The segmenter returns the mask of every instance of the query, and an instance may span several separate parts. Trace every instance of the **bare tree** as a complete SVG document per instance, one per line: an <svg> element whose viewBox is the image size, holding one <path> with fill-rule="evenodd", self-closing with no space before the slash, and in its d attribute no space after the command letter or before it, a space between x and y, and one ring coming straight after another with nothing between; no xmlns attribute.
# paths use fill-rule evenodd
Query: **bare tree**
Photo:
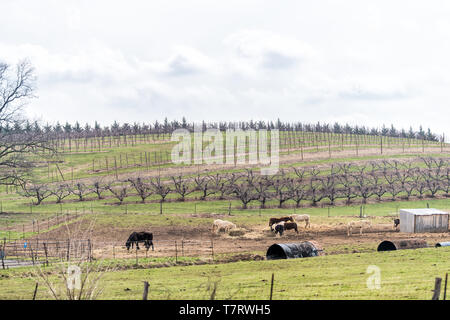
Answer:
<svg viewBox="0 0 450 320"><path fill-rule="evenodd" d="M180 201L185 201L185 197L191 193L195 191L195 190L191 185L189 180L187 179L183 179L181 175L177 177L171 176L173 182L174 188L174 192L175 192L180 195Z"/></svg>
<svg viewBox="0 0 450 320"><path fill-rule="evenodd" d="M302 200L306 200L308 195L308 191L307 187L308 185L306 179L308 172L305 168L300 169L294 168L293 169L296 175L296 178L292 179L292 183L288 184L288 188L292 197L292 199L296 204L296 208L300 207L300 204Z"/></svg>
<svg viewBox="0 0 450 320"><path fill-rule="evenodd" d="M370 182L369 176L365 173L362 173L358 174L352 175L355 183L355 191L362 199L362 203L367 203L367 199L371 197L374 193L373 194L374 189Z"/></svg>
<svg viewBox="0 0 450 320"><path fill-rule="evenodd" d="M255 187L252 182L252 174L248 174L247 176L243 175L230 186L232 195L233 194L241 201L243 205L243 209L247 209L249 203L254 200L258 200L258 194L256 191Z"/></svg>
<svg viewBox="0 0 450 320"><path fill-rule="evenodd" d="M435 158L430 157L426 158L421 158L425 164L427 168L421 172L424 179L427 188L430 193L431 197L435 197L435 196L440 190L444 191L443 184L442 182L445 181L445 167L449 164L444 159L440 158Z"/></svg>
<svg viewBox="0 0 450 320"><path fill-rule="evenodd" d="M351 164L341 164L340 167L342 174L339 175L339 182L342 186L342 189L341 189L343 197L346 198L346 203L349 204L351 203L352 199L357 197L357 194L355 192L355 185L354 176L352 173L353 165Z"/></svg>
<svg viewBox="0 0 450 320"><path fill-rule="evenodd" d="M149 197L153 194L152 190L151 185L145 182L139 177L135 178L128 178L128 180L132 186L136 191L140 198L142 203L145 203L145 199Z"/></svg>
<svg viewBox="0 0 450 320"><path fill-rule="evenodd" d="M43 150L53 151L48 142L48 136L41 132L25 133L8 130L8 127L12 125L21 126L23 119L21 112L23 108L33 96L35 82L34 69L28 61L21 61L13 71L10 65L0 62L0 171L0 184L7 185L24 185L30 178L31 169L36 166L36 156L33 160L29 155L38 153Z"/></svg>
<svg viewBox="0 0 450 320"><path fill-rule="evenodd" d="M313 176L309 181L308 197L312 202L312 206L317 206L317 203L321 201L325 196L326 195L323 188L322 189L323 181L323 177Z"/></svg>
<svg viewBox="0 0 450 320"><path fill-rule="evenodd" d="M92 185L91 188L91 192L96 194L98 199L100 200L103 199L102 193L106 190L107 190L107 185L104 184L101 179L96 179L98 180L94 180Z"/></svg>
<svg viewBox="0 0 450 320"><path fill-rule="evenodd" d="M422 169L420 168L417 169L417 174L411 177L413 182L415 186L416 191L418 192L418 197L422 199L426 191L426 184L424 180L424 174Z"/></svg>
<svg viewBox="0 0 450 320"><path fill-rule="evenodd" d="M288 186L292 183L292 179L285 177L285 172L281 169L280 172L278 176L274 177L273 181L274 195L278 202L278 207L281 209L284 203L292 198L292 195Z"/></svg>
<svg viewBox="0 0 450 320"><path fill-rule="evenodd" d="M385 179L387 183L386 187L387 191L391 194L391 198L394 202L396 196L402 191L401 187L398 183L398 177L396 172L397 168L398 167L395 167L395 171L391 171L387 168L384 168L383 172L383 176Z"/></svg>
<svg viewBox="0 0 450 320"><path fill-rule="evenodd" d="M86 196L92 192L92 190L87 187L83 182L79 182L75 184L74 185L74 186L70 188L71 193L77 196L79 200L80 201L84 201Z"/></svg>
<svg viewBox="0 0 450 320"><path fill-rule="evenodd" d="M33 197L37 200L32 202L36 205L41 205L42 201L51 196L51 193L47 185L43 184L31 184L25 183L27 184L22 184L22 192L18 192L23 196L28 197Z"/></svg>
<svg viewBox="0 0 450 320"><path fill-rule="evenodd" d="M329 199L331 205L334 205L336 199L340 197L341 196L340 191L338 187L338 180L337 178L340 171L340 168L333 165L332 165L330 169L330 174L326 176L320 178L320 182L322 186L322 189L324 193L324 197Z"/></svg>
<svg viewBox="0 0 450 320"><path fill-rule="evenodd" d="M128 190L129 186L120 182L121 184L116 186L114 182L107 184L107 189L110 191L113 196L119 200L119 204L121 205L122 204L124 199L128 196Z"/></svg>
<svg viewBox="0 0 450 320"><path fill-rule="evenodd" d="M449 197L450 195L450 167L447 167L443 176L444 177L443 187L444 193L445 191L445 196ZM447 164L448 166L448 161Z"/></svg>
<svg viewBox="0 0 450 320"><path fill-rule="evenodd" d="M222 200L225 198L225 194L229 193L230 187L229 189L230 183L226 181L230 180L234 176L227 174L222 175L218 173L214 175L210 176L213 186L213 188L215 192L220 194L218 199Z"/></svg>
<svg viewBox="0 0 450 320"><path fill-rule="evenodd" d="M377 196L378 201L381 201L383 196L387 191L385 187L381 173L381 169L378 163L374 162L371 163L372 168L370 172L368 174L368 178L369 178L368 182L371 186L372 190L372 193Z"/></svg>
<svg viewBox="0 0 450 320"><path fill-rule="evenodd" d="M166 197L172 190L170 187L170 185L166 184L161 181L161 177L155 177L157 178L153 178L149 181L152 186L154 193L160 196L161 197L160 202L162 203L164 202Z"/></svg>
<svg viewBox="0 0 450 320"><path fill-rule="evenodd" d="M272 197L273 195L271 191L271 189L273 185L273 181L267 176L263 176L261 177L260 177L253 183L255 190L258 195L258 199L257 199L260 203L260 208L263 209L265 208L266 201Z"/></svg>
<svg viewBox="0 0 450 320"><path fill-rule="evenodd" d="M53 185L50 189L50 194L56 197L56 203L61 203L63 199L64 199L70 195L71 193L70 188L67 184L63 183L61 184Z"/></svg>
<svg viewBox="0 0 450 320"><path fill-rule="evenodd" d="M11 67L7 64L0 62L0 129L9 123L10 124L16 121L20 120L20 112L33 95L35 82L34 69L28 61L23 61L18 63L14 72L10 72Z"/></svg>
<svg viewBox="0 0 450 320"><path fill-rule="evenodd" d="M214 183L209 176L205 175L197 175L194 179L195 184L197 190L202 192L202 194L200 198L202 200L206 200L207 196L208 196L215 193L214 187Z"/></svg>

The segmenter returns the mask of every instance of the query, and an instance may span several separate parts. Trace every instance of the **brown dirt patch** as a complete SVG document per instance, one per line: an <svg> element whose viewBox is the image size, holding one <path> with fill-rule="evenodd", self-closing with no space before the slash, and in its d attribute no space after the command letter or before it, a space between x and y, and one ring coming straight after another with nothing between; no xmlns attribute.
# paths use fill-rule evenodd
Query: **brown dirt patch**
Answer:
<svg viewBox="0 0 450 320"><path fill-rule="evenodd" d="M393 229L390 223L377 223L377 219L372 219L373 228L360 235L359 230L355 230L352 236L347 236L346 224L340 222L334 225L314 224L307 229L300 225L298 234L293 231L287 231L282 237L276 236L264 225L257 225L245 228L245 234L238 236L227 234L212 235L209 226L161 226L157 227L145 225L138 229L128 227L94 226L90 233L86 231L89 227L88 221L77 221L68 225L51 231L45 234L45 238L54 240L58 239L77 238L91 239L94 245L94 256L100 258L135 258L136 250L127 251L124 245L130 233L134 231L147 230L153 232L155 249L147 252L142 244L137 257L177 257L185 256L210 258L224 254L235 254L241 258L230 258L244 260L245 255L257 253L263 256L268 247L275 243L286 243L316 240L324 249L325 254L360 252L376 250L377 245L382 241L388 239L393 240L418 238L426 240L431 247L437 242L450 240L450 233L431 233L413 234L401 233ZM38 239L44 239L43 233ZM84 230L81 234L79 230Z"/></svg>

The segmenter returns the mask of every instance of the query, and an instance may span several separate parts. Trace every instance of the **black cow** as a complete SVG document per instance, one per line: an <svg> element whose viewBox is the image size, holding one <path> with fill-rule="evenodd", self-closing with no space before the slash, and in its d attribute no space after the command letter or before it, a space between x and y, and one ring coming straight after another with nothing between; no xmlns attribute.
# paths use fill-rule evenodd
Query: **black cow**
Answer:
<svg viewBox="0 0 450 320"><path fill-rule="evenodd" d="M278 232L280 235L281 236L282 236L284 231L284 226L281 224L277 224L279 225L276 225L274 229L275 229L275 236Z"/></svg>
<svg viewBox="0 0 450 320"><path fill-rule="evenodd" d="M400 223L400 219L394 219L394 228L397 229L397 228Z"/></svg>
<svg viewBox="0 0 450 320"><path fill-rule="evenodd" d="M139 250L139 242L144 242L145 248L146 246L147 251L149 250L150 246L152 247L152 251L154 251L153 238L153 234L149 232L133 232L129 237L125 245L129 251L130 247L133 248L134 244L136 244L136 249Z"/></svg>

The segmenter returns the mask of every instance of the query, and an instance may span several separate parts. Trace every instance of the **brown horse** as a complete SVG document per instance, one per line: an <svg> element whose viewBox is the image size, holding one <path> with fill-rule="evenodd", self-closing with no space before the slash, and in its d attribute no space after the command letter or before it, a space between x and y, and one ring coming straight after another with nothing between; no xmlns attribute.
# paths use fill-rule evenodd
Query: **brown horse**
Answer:
<svg viewBox="0 0 450 320"><path fill-rule="evenodd" d="M298 228L297 223L293 222L289 223L290 222L286 222L284 225L284 229L285 231L287 230L291 230L291 229L295 230L298 235Z"/></svg>
<svg viewBox="0 0 450 320"><path fill-rule="evenodd" d="M269 226L272 232L273 230L272 226L277 223L285 221L283 222L285 222L289 221L294 222L293 218L288 216L287 217L275 218L270 218L269 222Z"/></svg>

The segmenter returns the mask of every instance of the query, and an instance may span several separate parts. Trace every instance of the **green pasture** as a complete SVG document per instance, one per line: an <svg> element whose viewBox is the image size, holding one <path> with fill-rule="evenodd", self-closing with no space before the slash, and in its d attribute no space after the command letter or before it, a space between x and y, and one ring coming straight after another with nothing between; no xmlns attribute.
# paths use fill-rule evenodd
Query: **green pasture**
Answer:
<svg viewBox="0 0 450 320"><path fill-rule="evenodd" d="M213 288L216 288L214 299L268 299L270 292L270 280L273 272L274 276L273 299L278 300L341 299L375 299L388 300L392 299L427 300L431 298L435 277L443 278L450 270L450 248L426 248L424 249L330 255L320 257L271 261L252 261L218 264L171 266L163 268L124 268L104 273L98 285L104 291L98 299L128 299L137 300L142 298L143 281L148 281L150 285L149 300L168 299L190 299L197 300L210 299ZM33 294L37 278L33 276L33 267L27 267L0 271L0 299L31 299ZM368 280L374 273L368 273L368 266L375 266L380 272L380 288L368 287ZM62 288L61 279L55 274L56 266L44 267L50 274L50 280ZM51 299L45 285L41 280L37 294L37 299Z"/></svg>

